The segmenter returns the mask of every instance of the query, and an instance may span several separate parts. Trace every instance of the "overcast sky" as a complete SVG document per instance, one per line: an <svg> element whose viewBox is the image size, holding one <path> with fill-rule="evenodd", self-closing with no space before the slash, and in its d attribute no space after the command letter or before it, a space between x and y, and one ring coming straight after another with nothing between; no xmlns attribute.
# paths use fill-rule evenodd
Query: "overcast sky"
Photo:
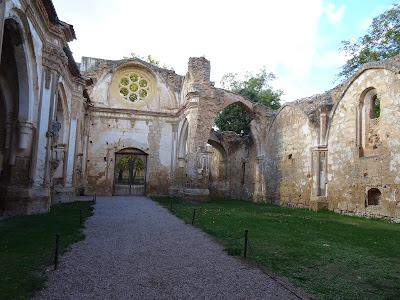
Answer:
<svg viewBox="0 0 400 300"><path fill-rule="evenodd" d="M365 33L373 18L388 9L395 0L248 0L244 1L230 0L203 0L199 1L185 0L145 0L140 1L118 0L53 0L59 19L73 25L78 39L69 44L77 63L84 56L116 60L128 56L133 52L141 56L151 55L182 76L186 74L189 57L205 56L211 63L211 79L219 86L222 75L231 72L244 76L247 71L255 73L264 66L279 78L272 83L274 88L284 90L283 101L291 101L329 90L339 83L333 81L345 59L344 55L338 52L341 40L353 39Z"/></svg>

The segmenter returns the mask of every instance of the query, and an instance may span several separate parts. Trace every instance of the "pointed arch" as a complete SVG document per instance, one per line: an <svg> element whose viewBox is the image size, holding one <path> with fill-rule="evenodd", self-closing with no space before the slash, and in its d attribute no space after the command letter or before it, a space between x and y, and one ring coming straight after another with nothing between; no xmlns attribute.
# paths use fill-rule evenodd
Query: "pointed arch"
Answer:
<svg viewBox="0 0 400 300"><path fill-rule="evenodd" d="M64 145L68 144L69 138L69 134L70 114L68 102L64 86L62 83L59 83L57 94L56 108L54 112L55 114L53 119L61 124L60 132L59 143Z"/></svg>
<svg viewBox="0 0 400 300"><path fill-rule="evenodd" d="M12 25L13 32L18 34L13 36L13 40L18 43L14 44L15 57L18 58L16 63L18 72L19 92L19 106L17 112L17 117L20 122L27 122L36 123L37 119L37 110L33 107L38 104L38 79L36 53L38 50L35 51L30 24L26 15L23 11L17 8L14 8L9 11L9 17L5 20L4 33L6 30L6 24ZM3 49L4 47L4 40L3 42Z"/></svg>

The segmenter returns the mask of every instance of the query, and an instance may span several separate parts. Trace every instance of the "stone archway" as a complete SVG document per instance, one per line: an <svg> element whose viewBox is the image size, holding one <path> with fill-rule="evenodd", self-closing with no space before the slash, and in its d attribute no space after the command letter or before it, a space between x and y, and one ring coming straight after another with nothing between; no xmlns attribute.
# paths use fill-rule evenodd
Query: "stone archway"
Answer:
<svg viewBox="0 0 400 300"><path fill-rule="evenodd" d="M13 19L6 19L4 25L3 43L1 52L0 75L0 87L2 116L0 121L3 129L1 133L0 144L2 165L1 169L2 175L2 179L0 183L0 210L16 213L26 214L29 206L30 196L20 196L21 191L30 187L31 183L29 171L31 163L32 153L32 145L33 125L30 119L30 91L31 86L30 77L28 73L27 55L25 45L24 33L19 23ZM15 199L21 200L18 204L12 203ZM21 170L28 170L22 173Z"/></svg>
<svg viewBox="0 0 400 300"><path fill-rule="evenodd" d="M209 184L210 195L229 196L229 184L230 180L229 175L229 168L228 155L224 147L215 137L216 133L212 131L208 143L214 150L211 155L210 161Z"/></svg>
<svg viewBox="0 0 400 300"><path fill-rule="evenodd" d="M114 179L113 182L113 196L146 195L147 161L147 154L139 149L133 148L127 148L115 153Z"/></svg>

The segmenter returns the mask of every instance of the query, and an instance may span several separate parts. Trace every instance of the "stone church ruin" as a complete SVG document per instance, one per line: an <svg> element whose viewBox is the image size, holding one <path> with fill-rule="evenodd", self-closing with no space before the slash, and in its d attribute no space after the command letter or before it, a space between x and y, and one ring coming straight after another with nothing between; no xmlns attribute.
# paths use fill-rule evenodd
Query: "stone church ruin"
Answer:
<svg viewBox="0 0 400 300"><path fill-rule="evenodd" d="M326 93L286 103L277 112L229 91L215 87L210 80L210 62L204 58L189 58L187 75L181 76L170 70L160 68L138 59L111 60L83 57L80 64L76 64L67 43L76 38L73 26L59 20L51 0L1 0L0 31L1 64L0 72L0 210L2 215L45 213L53 203L69 201L76 195L176 195L191 201L206 201L214 195L316 210L326 209L349 214L400 219L400 198L398 194L400 177L400 57L364 65L352 77ZM214 120L222 109L236 103L252 118L250 135L242 137L232 132L213 131Z"/></svg>

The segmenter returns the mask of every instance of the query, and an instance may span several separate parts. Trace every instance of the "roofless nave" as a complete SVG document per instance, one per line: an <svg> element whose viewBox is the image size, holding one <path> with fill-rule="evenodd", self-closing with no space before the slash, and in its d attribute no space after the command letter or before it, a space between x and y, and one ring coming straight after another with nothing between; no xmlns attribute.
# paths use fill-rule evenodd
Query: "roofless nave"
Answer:
<svg viewBox="0 0 400 300"><path fill-rule="evenodd" d="M0 20L1 52L0 79L0 165L1 169L0 208L4 215L41 213L49 210L51 203L70 200L76 194L128 195L133 194L160 195L178 195L190 200L205 201L212 195L223 195L235 198L315 209L326 208L344 213L400 219L400 208L398 192L400 181L400 102L399 58L364 65L354 76L328 92L289 103L276 112L229 91L214 87L210 79L210 62L203 58L189 58L187 75L181 76L173 71L159 68L137 59L114 61L84 57L80 65L76 64L67 44L75 38L73 26L59 20L51 0L2 0ZM234 103L245 109L252 119L250 136L241 137L231 132L216 132L212 130L214 120L222 109ZM380 115L375 114L379 98Z"/></svg>

